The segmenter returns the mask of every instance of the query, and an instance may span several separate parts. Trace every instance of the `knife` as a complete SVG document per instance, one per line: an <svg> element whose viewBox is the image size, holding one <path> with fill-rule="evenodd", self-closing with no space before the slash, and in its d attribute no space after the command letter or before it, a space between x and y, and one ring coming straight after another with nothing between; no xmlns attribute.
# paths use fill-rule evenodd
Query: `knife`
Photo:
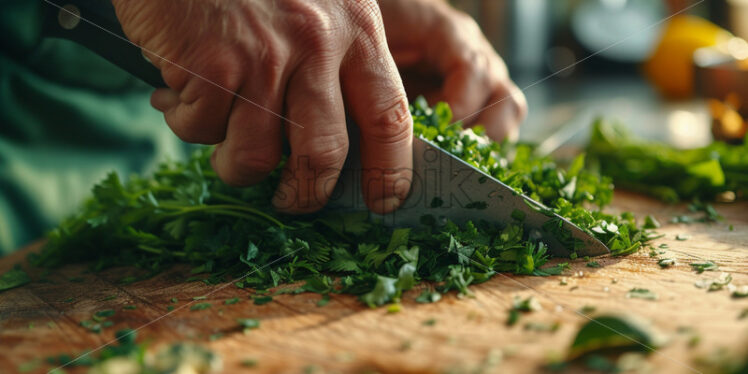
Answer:
<svg viewBox="0 0 748 374"><path fill-rule="evenodd" d="M449 220L458 224L483 220L494 223L504 224L520 222L532 240L542 241L554 256L568 256L575 252L578 256L595 256L610 253L609 249L599 240L538 202L533 200L426 140L415 137L413 144L413 179L410 193L398 210L386 215L369 214L389 226L415 226L428 219L438 223ZM43 34L48 37L64 38L79 43L154 87L166 87L160 73L143 55L141 49L127 39L117 19L111 2L98 0L44 0L46 13ZM326 209L353 211L367 211L361 191L361 165L359 152L350 152ZM351 149L358 149L358 128L348 119L348 127Z"/></svg>

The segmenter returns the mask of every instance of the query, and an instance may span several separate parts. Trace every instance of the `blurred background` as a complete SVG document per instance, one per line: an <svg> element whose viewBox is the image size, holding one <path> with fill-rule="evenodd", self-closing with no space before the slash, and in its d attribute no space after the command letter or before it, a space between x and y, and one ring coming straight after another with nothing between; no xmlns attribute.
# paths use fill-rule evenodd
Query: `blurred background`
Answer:
<svg viewBox="0 0 748 374"><path fill-rule="evenodd" d="M473 16L509 67L512 77L527 97L530 110L528 118L521 131L521 140L541 143L550 150L568 139L570 144L583 144L589 133L586 129L597 115L619 120L639 136L685 148L705 145L712 141L712 123L723 124L725 117L739 139L744 137L748 78L748 67L745 61L748 55L748 0L450 0L453 5Z"/></svg>

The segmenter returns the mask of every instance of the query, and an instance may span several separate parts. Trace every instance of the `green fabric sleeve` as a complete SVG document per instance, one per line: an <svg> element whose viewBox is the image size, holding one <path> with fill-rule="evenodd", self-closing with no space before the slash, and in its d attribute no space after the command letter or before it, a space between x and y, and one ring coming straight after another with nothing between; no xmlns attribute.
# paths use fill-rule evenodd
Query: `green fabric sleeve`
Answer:
<svg viewBox="0 0 748 374"><path fill-rule="evenodd" d="M0 0L3 11L0 15L0 31L4 36L0 42L0 185L0 255L14 250L40 237L67 215L73 214L76 208L89 193L92 185L114 169L124 176L152 168L159 159L184 157L189 147L174 136L164 122L161 114L149 106L151 88L83 47L65 40L40 38L42 0Z"/></svg>

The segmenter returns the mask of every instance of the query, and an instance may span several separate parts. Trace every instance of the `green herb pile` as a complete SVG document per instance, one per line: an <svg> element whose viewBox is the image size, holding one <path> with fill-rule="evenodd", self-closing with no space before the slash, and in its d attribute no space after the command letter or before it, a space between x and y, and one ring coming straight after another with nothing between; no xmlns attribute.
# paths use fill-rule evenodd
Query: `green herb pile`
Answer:
<svg viewBox="0 0 748 374"><path fill-rule="evenodd" d="M645 193L667 202L674 202L696 198L711 200L721 193L732 192L739 198L748 197L748 140L742 145L732 145L722 142L714 142L706 147L686 150L676 149L668 145L644 141L633 137L620 125L604 120L597 120L594 124L588 151L589 156L598 164L600 173L611 177L619 187Z"/></svg>
<svg viewBox="0 0 748 374"><path fill-rule="evenodd" d="M211 148L199 150L188 162L165 162L149 177L134 176L124 183L114 172L93 188L93 196L75 216L69 218L49 234L48 245L31 261L37 265L54 266L69 262L90 262L95 269L121 265L135 265L154 274L175 263L191 263L193 277L212 285L241 277L236 286L265 290L289 282L306 281L299 291L357 294L365 304L379 305L399 300L401 293L426 280L432 284L417 300L424 303L439 300L439 294L453 290L469 295L469 285L487 280L497 272L537 275L561 274L567 264L541 268L549 258L545 245L528 240L519 223L504 225L488 222L470 222L461 226L448 222L443 224L425 218L419 227L391 229L370 220L366 212L353 213L323 212L306 216L286 216L275 213L269 202L278 179L277 172L261 184L248 188L233 188L222 183L211 169L209 161ZM637 250L651 235L638 227L632 215L612 216L598 210L611 201L613 187L609 180L584 170L584 156L577 158L568 170L561 169L551 159L533 157L530 146L501 144L488 141L480 128L464 132L459 123L451 124L451 112L446 104L438 104L433 110L420 98L411 107L415 132L544 204L551 210L569 219L607 244L615 254L628 254Z"/></svg>
<svg viewBox="0 0 748 374"><path fill-rule="evenodd" d="M136 343L136 332L128 328L115 332L116 344L104 346L96 352L84 352L75 358L68 354L64 354L46 358L47 363L56 366L67 366L74 370L75 367L91 367L87 372L92 374L107 373L142 373L146 374L187 372L194 373L218 372L222 366L221 358L215 353L200 346L190 343L177 343L162 347L154 352L148 352L146 343ZM34 371L41 362L33 361L26 364L26 371ZM62 372L61 369L52 369L54 373Z"/></svg>

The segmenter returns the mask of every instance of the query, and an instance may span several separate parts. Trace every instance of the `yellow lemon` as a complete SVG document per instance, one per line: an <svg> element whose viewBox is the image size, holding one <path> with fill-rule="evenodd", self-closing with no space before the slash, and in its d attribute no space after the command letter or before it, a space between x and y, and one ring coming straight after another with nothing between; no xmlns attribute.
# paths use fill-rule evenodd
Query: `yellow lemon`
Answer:
<svg viewBox="0 0 748 374"><path fill-rule="evenodd" d="M659 90L662 94L669 98L685 98L690 96L693 92L694 79L693 54L696 49L716 45L726 41L731 37L730 33L710 22L699 17L686 15L680 15L672 18L665 28L660 42L652 55L644 64L644 71L648 78Z"/></svg>

